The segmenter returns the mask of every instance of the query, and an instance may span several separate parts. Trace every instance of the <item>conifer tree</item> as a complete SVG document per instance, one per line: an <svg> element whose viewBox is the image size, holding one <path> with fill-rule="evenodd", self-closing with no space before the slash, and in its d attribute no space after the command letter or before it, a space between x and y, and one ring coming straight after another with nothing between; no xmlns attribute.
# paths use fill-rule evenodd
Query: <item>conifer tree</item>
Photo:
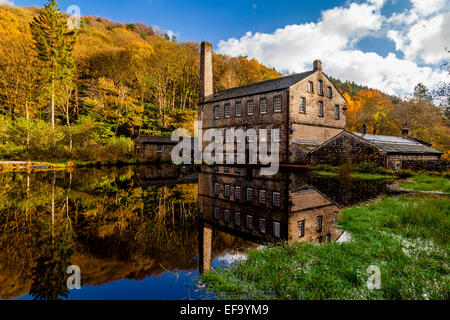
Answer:
<svg viewBox="0 0 450 320"><path fill-rule="evenodd" d="M55 126L55 104L62 103L68 99L63 89L73 85L73 81L75 70L75 63L73 55L76 40L76 36L75 32L68 29L66 20L58 6L57 1L53 0L49 0L40 14L31 22L30 27L38 57L38 69L41 76L41 85L43 97L50 100L50 106L51 122L54 134ZM53 144L55 144L55 140L53 136Z"/></svg>

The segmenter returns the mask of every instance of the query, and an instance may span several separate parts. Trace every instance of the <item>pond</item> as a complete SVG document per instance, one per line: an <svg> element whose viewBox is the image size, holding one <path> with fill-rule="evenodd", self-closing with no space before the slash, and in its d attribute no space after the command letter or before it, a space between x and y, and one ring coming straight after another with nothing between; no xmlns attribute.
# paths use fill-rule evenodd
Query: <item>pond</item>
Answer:
<svg viewBox="0 0 450 320"><path fill-rule="evenodd" d="M256 248L262 244L277 241L309 241L318 243L339 240L342 234L335 226L341 207L371 199L386 192L389 181L367 181L314 176L307 171L282 171L271 177L261 176L257 168L199 167L178 167L172 165L78 169L73 171L52 171L0 174L0 299L215 299L198 285L199 274L219 265L225 265L243 257L242 252L249 248ZM67 266L76 265L81 269L81 290L67 290Z"/></svg>

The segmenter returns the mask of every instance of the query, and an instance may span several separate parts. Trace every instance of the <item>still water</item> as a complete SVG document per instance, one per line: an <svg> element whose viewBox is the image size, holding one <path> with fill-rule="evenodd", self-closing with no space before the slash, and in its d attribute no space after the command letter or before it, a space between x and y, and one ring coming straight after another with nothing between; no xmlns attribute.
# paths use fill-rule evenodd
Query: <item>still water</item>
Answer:
<svg viewBox="0 0 450 320"><path fill-rule="evenodd" d="M170 165L115 168L94 168L66 171L0 174L0 299L214 299L215 296L203 290L198 280L199 274L242 258L242 253L249 248L256 248L262 244L275 241L306 241L318 243L339 240L343 233L334 226L342 207L374 198L387 191L387 181L366 182L359 180L317 177L306 171L283 171L272 177L260 176L258 169L221 167L211 168L183 168ZM66 268L71 265L80 266L82 289L68 290Z"/></svg>

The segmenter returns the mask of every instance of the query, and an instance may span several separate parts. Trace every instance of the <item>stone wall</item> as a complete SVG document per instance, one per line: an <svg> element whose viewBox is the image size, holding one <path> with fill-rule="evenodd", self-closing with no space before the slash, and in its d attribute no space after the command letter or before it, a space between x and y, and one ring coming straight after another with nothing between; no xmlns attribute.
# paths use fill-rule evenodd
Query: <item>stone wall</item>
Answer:
<svg viewBox="0 0 450 320"><path fill-rule="evenodd" d="M402 163L402 169L424 170L431 171L445 172L450 170L450 161L448 160L403 160Z"/></svg>
<svg viewBox="0 0 450 320"><path fill-rule="evenodd" d="M385 161L385 157L382 151L375 146L362 140L348 132L344 131L333 139L324 144L313 151L310 156L311 164L337 164L345 162L363 162L370 161L377 162L384 165Z"/></svg>

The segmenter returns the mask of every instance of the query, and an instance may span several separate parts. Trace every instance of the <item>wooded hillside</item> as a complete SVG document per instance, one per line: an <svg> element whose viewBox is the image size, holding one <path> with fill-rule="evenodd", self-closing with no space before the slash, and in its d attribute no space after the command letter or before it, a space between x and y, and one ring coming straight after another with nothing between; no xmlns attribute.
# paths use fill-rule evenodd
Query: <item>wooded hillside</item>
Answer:
<svg viewBox="0 0 450 320"><path fill-rule="evenodd" d="M59 11L56 1L50 0L44 9L0 6L0 159L41 160L110 160L125 159L132 155L133 139L139 134L169 134L175 129L181 127L192 130L192 125L197 116L199 76L199 43L180 42L142 23L123 24L97 17L82 17L79 30L67 30L66 17ZM368 126L370 133L400 135L403 123L407 120L412 136L431 142L442 151L450 150L449 123L442 110L431 105L426 92L410 101L388 96L379 91L332 79L348 101L348 130L358 131L365 122ZM234 58L214 53L214 83L216 91L279 77L279 73L245 57Z"/></svg>

